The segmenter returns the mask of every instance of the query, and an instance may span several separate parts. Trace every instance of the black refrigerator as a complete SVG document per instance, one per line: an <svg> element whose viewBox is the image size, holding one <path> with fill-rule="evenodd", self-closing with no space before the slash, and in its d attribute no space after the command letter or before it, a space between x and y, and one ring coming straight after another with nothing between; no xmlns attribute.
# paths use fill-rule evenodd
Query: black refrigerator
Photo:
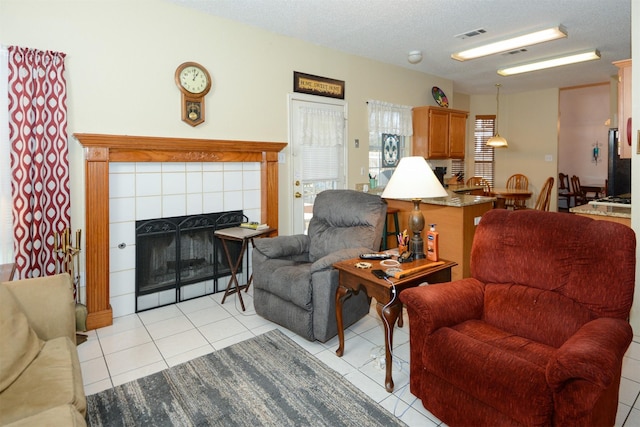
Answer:
<svg viewBox="0 0 640 427"><path fill-rule="evenodd" d="M620 158L618 146L619 143L618 138L619 133L617 128L609 129L608 138L608 171L607 196L619 196L624 194L631 193L631 159L626 159Z"/></svg>

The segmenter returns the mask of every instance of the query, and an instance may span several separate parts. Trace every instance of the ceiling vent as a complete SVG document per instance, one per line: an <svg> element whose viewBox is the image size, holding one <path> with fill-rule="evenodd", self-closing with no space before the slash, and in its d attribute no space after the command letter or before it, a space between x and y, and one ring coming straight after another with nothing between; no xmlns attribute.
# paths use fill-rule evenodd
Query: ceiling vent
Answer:
<svg viewBox="0 0 640 427"><path fill-rule="evenodd" d="M470 38L476 36L487 33L486 29L480 28L478 29L477 29L462 33L454 36L455 38L464 39Z"/></svg>
<svg viewBox="0 0 640 427"><path fill-rule="evenodd" d="M527 49L523 48L519 49L518 49L506 52L502 55L507 56L527 52Z"/></svg>

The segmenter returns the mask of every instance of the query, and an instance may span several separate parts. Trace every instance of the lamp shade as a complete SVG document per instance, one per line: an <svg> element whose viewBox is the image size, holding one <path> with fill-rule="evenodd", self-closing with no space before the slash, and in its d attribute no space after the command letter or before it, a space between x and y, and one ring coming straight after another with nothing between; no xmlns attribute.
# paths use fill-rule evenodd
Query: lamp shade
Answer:
<svg viewBox="0 0 640 427"><path fill-rule="evenodd" d="M498 134L495 135L487 140L486 145L489 146L496 148L501 148L508 147L508 144L505 138L502 137Z"/></svg>
<svg viewBox="0 0 640 427"><path fill-rule="evenodd" d="M417 199L439 197L446 197L448 194L424 158L417 156L405 157L401 159L397 167L386 186L381 196L382 198L405 199Z"/></svg>

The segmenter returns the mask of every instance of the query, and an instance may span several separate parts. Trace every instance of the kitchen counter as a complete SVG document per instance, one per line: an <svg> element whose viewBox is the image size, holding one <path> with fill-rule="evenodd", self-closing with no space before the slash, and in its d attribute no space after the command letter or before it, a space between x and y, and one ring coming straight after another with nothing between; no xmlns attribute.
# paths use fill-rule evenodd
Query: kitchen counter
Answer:
<svg viewBox="0 0 640 427"><path fill-rule="evenodd" d="M424 216L426 225L421 236L426 240L426 232L429 228L429 224L436 224L436 229L439 233L439 253L442 258L457 262L457 266L452 268L452 281L466 277L470 277L470 258L471 248L476 227L482 215L489 210L493 209L495 198L491 197L455 194L449 190L450 195L446 197L424 199L420 204L420 209ZM409 214L413 207L413 202L409 200L386 199L389 207L398 209L399 224L401 230L407 228ZM389 238L390 247L396 247L393 243ZM390 230L394 226L389 224Z"/></svg>
<svg viewBox="0 0 640 427"><path fill-rule="evenodd" d="M492 203L496 201L496 197L490 197L455 193L448 190L450 194L448 197L434 198L423 199L421 203L455 207L462 207L488 203Z"/></svg>
<svg viewBox="0 0 640 427"><path fill-rule="evenodd" d="M621 223L630 227L631 225L631 207L622 205L620 206L594 206L590 204L586 204L570 208L570 212L575 214L589 217L598 220L609 220L609 221Z"/></svg>
<svg viewBox="0 0 640 427"><path fill-rule="evenodd" d="M428 204L438 205L442 206L461 207L469 206L487 203L492 203L496 201L496 197L490 197L461 193L473 189L477 189L477 187L464 187L460 186L453 189L449 186L446 191L450 194L447 197L429 198L422 199L421 203ZM376 187L378 188L368 190L370 194L382 195L385 187ZM405 201L410 202L410 199L405 199Z"/></svg>

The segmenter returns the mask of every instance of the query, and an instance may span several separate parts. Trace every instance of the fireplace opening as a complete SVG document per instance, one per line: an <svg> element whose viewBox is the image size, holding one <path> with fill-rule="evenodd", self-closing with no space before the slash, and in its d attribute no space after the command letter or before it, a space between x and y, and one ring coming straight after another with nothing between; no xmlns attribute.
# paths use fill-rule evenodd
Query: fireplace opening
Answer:
<svg viewBox="0 0 640 427"><path fill-rule="evenodd" d="M197 296L224 291L218 288L218 279L231 275L231 270L220 239L213 234L218 229L238 226L247 219L241 210L224 212L136 221L136 312L155 307L139 308L138 297L175 289L175 298L164 305L189 299L182 294L183 287L213 280L212 292L205 292ZM232 260L238 259L241 249L241 242L227 242ZM241 264L239 272L243 271Z"/></svg>

